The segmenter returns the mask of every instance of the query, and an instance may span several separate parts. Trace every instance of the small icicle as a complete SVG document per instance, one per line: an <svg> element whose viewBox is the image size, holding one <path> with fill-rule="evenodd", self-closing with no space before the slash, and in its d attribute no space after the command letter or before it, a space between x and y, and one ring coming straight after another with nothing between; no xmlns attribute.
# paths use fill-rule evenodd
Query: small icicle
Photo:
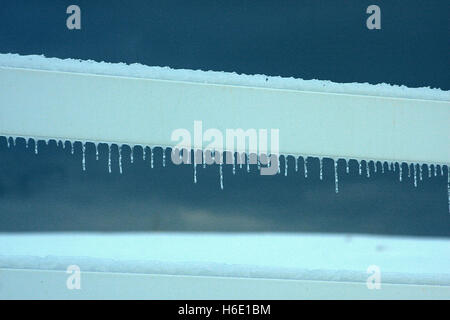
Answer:
<svg viewBox="0 0 450 320"><path fill-rule="evenodd" d="M120 145L119 148L119 171L121 175L122 173L122 145Z"/></svg>
<svg viewBox="0 0 450 320"><path fill-rule="evenodd" d="M257 156L257 170L260 171L261 167L260 156Z"/></svg>
<svg viewBox="0 0 450 320"><path fill-rule="evenodd" d="M203 155L202 164L203 169L207 168L206 167L206 151L203 151ZM241 163L241 167L242 169L242 165Z"/></svg>
<svg viewBox="0 0 450 320"><path fill-rule="evenodd" d="M145 146L143 148L142 159L145 163L146 159L147 147Z"/></svg>
<svg viewBox="0 0 450 320"><path fill-rule="evenodd" d="M11 145L10 142L11 137L8 137L7 140L7 148L9 149Z"/></svg>
<svg viewBox="0 0 450 320"><path fill-rule="evenodd" d="M420 164L419 167L419 178L421 182L423 178L422 169L422 164Z"/></svg>
<svg viewBox="0 0 450 320"><path fill-rule="evenodd" d="M346 159L345 161L346 163L346 172L348 175L349 171L349 160Z"/></svg>
<svg viewBox="0 0 450 320"><path fill-rule="evenodd" d="M381 164L382 170L382 174L386 173L385 172L385 162L382 162Z"/></svg>
<svg viewBox="0 0 450 320"><path fill-rule="evenodd" d="M85 143L82 142L82 165L83 171L86 171L86 166L85 151Z"/></svg>
<svg viewBox="0 0 450 320"><path fill-rule="evenodd" d="M223 189L223 175L222 164L221 162L219 166L220 176L220 187L222 191Z"/></svg>
<svg viewBox="0 0 450 320"><path fill-rule="evenodd" d="M443 165L440 165L440 176L443 176Z"/></svg>
<svg viewBox="0 0 450 320"><path fill-rule="evenodd" d="M378 161L374 162L374 173L377 173L378 169L376 168L378 168L377 164L378 166Z"/></svg>
<svg viewBox="0 0 450 320"><path fill-rule="evenodd" d="M306 178L308 177L307 162L307 157L304 157L304 177Z"/></svg>
<svg viewBox="0 0 450 320"><path fill-rule="evenodd" d="M151 158L151 168L155 167L154 166L154 148L150 148Z"/></svg>
<svg viewBox="0 0 450 320"><path fill-rule="evenodd" d="M298 172L298 163L299 159L297 156L295 159L295 172Z"/></svg>
<svg viewBox="0 0 450 320"><path fill-rule="evenodd" d="M280 161L281 157L279 154L278 159L278 163L277 174L280 174L281 170L281 164L280 166L281 162Z"/></svg>
<svg viewBox="0 0 450 320"><path fill-rule="evenodd" d="M427 164L427 166L426 164L428 174L428 178L431 178L431 166Z"/></svg>
<svg viewBox="0 0 450 320"><path fill-rule="evenodd" d="M29 140L28 139L24 140L26 141L26 147L28 150Z"/></svg>
<svg viewBox="0 0 450 320"><path fill-rule="evenodd" d="M74 143L71 142L71 153L73 156L74 152Z"/></svg>
<svg viewBox="0 0 450 320"><path fill-rule="evenodd" d="M98 146L95 142L94 144L95 146L96 158L97 162L99 159L99 155Z"/></svg>
<svg viewBox="0 0 450 320"><path fill-rule="evenodd" d="M233 161L232 172L234 176L236 173L236 155L237 154L233 153Z"/></svg>
<svg viewBox="0 0 450 320"><path fill-rule="evenodd" d="M408 178L412 177L411 176L411 164L408 164Z"/></svg>
<svg viewBox="0 0 450 320"><path fill-rule="evenodd" d="M391 170L395 173L396 172L396 168L398 163L396 162L394 163L393 164L393 170Z"/></svg>
<svg viewBox="0 0 450 320"><path fill-rule="evenodd" d="M35 140L34 149L36 156L38 153L38 140Z"/></svg>
<svg viewBox="0 0 450 320"><path fill-rule="evenodd" d="M320 180L323 180L323 162L322 158L319 158L320 171L319 174Z"/></svg>
<svg viewBox="0 0 450 320"><path fill-rule="evenodd" d="M130 158L130 163L133 164L134 162L134 146L131 147Z"/></svg>
<svg viewBox="0 0 450 320"><path fill-rule="evenodd" d="M414 164L414 187L417 187L417 175L416 164Z"/></svg>
<svg viewBox="0 0 450 320"><path fill-rule="evenodd" d="M370 178L370 164L367 160L366 165L366 177L369 178Z"/></svg>
<svg viewBox="0 0 450 320"><path fill-rule="evenodd" d="M195 159L193 164L194 178L194 182L196 185L197 181L197 171L196 169L197 165Z"/></svg>
<svg viewBox="0 0 450 320"><path fill-rule="evenodd" d="M361 161L358 160L359 168L359 175L363 174L362 173L362 166Z"/></svg>
<svg viewBox="0 0 450 320"><path fill-rule="evenodd" d="M338 193L339 192L338 177L338 161L336 160L334 160L334 166L335 182L335 193Z"/></svg>
<svg viewBox="0 0 450 320"><path fill-rule="evenodd" d="M402 163L400 163L399 166L399 181L402 182Z"/></svg>
<svg viewBox="0 0 450 320"><path fill-rule="evenodd" d="M437 165L434 165L434 175L436 178L437 174Z"/></svg>
<svg viewBox="0 0 450 320"><path fill-rule="evenodd" d="M450 212L450 171L448 166L447 164L448 178L447 182L448 192L448 198L449 214Z"/></svg>
<svg viewBox="0 0 450 320"><path fill-rule="evenodd" d="M166 150L167 149L163 148L162 163L164 168L166 165L166 156L165 152L166 154Z"/></svg>
<svg viewBox="0 0 450 320"><path fill-rule="evenodd" d="M112 170L111 169L111 145L108 144L108 170L110 174Z"/></svg>
<svg viewBox="0 0 450 320"><path fill-rule="evenodd" d="M250 155L247 155L246 159L247 159L246 163L247 161L247 172L250 172Z"/></svg>
<svg viewBox="0 0 450 320"><path fill-rule="evenodd" d="M286 177L288 174L288 157L286 155L285 159L285 163L284 174Z"/></svg>

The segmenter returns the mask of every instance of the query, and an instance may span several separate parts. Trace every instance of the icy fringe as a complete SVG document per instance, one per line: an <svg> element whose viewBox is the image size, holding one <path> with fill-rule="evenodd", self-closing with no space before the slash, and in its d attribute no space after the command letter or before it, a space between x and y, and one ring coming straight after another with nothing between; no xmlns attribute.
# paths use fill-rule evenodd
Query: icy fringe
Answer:
<svg viewBox="0 0 450 320"><path fill-rule="evenodd" d="M423 180L424 171L427 173L428 178L444 175L445 166L447 169L447 185L449 208L450 214L450 174L448 165L444 164L416 163L375 160L345 159L326 157L332 160L334 165L334 173L335 193L339 193L339 173L349 174L350 170L349 161L356 161L358 166L358 174L370 178L371 175L378 173L381 169L381 174L388 172L398 173L398 178L401 183L407 174L408 179L413 176L412 180L414 187L417 187L419 182ZM7 136L6 139L8 149L15 147L17 139L21 139L25 140L25 147L30 150L32 144L35 154L39 154L39 140L47 145L51 141L55 141L58 148L69 149L71 154L75 153L74 145L78 143L81 147L82 158L81 165L82 170L86 172L86 144L89 143L93 144L95 148L95 159L99 161L99 144L105 144L108 149L108 172L112 173L112 149L116 147L118 155L118 169L120 174L124 173L122 167L123 160L122 153L125 146L130 148L130 152L129 159L130 163L134 163L135 151L136 148L142 148L141 160L146 161L150 155L150 167L154 168L154 152L155 148L162 148L162 166L166 167L166 149L175 149L167 146L130 145L115 143L106 143L100 142L96 143L84 141L76 141L49 139L39 139ZM304 155L300 156L296 155L278 155L278 174L288 175L290 162L294 164L292 169L297 173L302 166L304 178L308 178L308 163L309 159L315 158L319 160L319 179L323 181L323 161L325 157L312 157ZM242 164L246 164L246 171L251 172L251 163L250 158L255 155L257 170L259 171L261 167L266 166L257 155L253 154L249 155L244 153L234 153L233 156L232 172L235 176L237 163L242 170ZM219 177L220 189L224 188L223 166L225 163L226 152L221 155L217 152L211 151L213 163L219 164ZM192 163L193 169L193 182L197 184L197 167L200 163L205 169L205 156L206 150L202 150L200 154L204 155L199 159L194 155ZM194 150L188 150L184 149L179 151L180 159L186 152L190 153ZM281 163L285 163L281 171Z"/></svg>

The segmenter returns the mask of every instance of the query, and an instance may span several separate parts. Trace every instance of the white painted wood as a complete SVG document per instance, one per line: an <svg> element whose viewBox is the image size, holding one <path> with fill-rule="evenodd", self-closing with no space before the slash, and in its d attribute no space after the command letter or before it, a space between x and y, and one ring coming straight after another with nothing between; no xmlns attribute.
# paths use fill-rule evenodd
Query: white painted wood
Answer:
<svg viewBox="0 0 450 320"><path fill-rule="evenodd" d="M448 164L450 157L450 101L442 101L312 92L290 90L193 83L186 82L22 69L0 67L0 135L5 135L134 144L171 146L175 144L170 138L172 131L178 128L185 128L193 132L193 120L202 120L204 128L216 128L225 132L226 128L261 129L279 128L280 132L280 153L299 154L334 157Z"/></svg>

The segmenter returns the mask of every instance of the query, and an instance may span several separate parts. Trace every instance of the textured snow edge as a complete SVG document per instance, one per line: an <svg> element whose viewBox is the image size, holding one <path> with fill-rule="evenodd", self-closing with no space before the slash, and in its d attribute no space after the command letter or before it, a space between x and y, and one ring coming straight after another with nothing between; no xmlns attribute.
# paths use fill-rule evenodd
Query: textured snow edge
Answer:
<svg viewBox="0 0 450 320"><path fill-rule="evenodd" d="M209 84L234 85L240 86L295 90L347 94L396 97L401 98L436 100L450 101L450 91L426 87L418 88L411 88L404 86L392 85L384 83L374 85L366 83L337 83L325 80L307 80L292 78L284 78L279 76L249 75L225 72L178 69L167 67L148 66L136 63L132 64L118 63L98 62L90 60L48 58L43 55L23 55L9 53L0 55L0 66L14 68L21 68L54 71L116 76L191 82Z"/></svg>
<svg viewBox="0 0 450 320"><path fill-rule="evenodd" d="M29 234L0 234L0 268L54 270L65 270L70 265L78 265L82 271L177 275L235 277L277 279L359 282L365 282L369 275L366 268L374 264L380 268L382 283L441 285L450 285L449 260L449 239L418 238L383 236L308 234L274 234L166 233L115 233L111 234L81 233L58 233L54 234L33 233Z"/></svg>

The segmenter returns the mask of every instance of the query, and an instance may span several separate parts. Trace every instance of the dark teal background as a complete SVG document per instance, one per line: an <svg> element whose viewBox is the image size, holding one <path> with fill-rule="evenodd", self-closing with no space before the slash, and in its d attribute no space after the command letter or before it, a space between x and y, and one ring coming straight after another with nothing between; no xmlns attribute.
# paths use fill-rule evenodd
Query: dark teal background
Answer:
<svg viewBox="0 0 450 320"><path fill-rule="evenodd" d="M0 53L43 54L50 57L90 59L98 61L138 63L177 68L197 69L350 82L388 83L413 87L427 86L450 90L449 54L450 50L449 1L360 0L242 1L28 1L1 1L0 10ZM198 170L198 184L194 185L191 166L161 166L161 149L157 150L154 170L136 156L136 164L130 165L125 149L123 176L117 173L117 150L113 151L113 173L108 175L106 148L101 146L100 160L96 162L92 144L87 147L87 172L81 171L81 148L79 143L73 156L52 142L47 146L41 143L39 156L34 155L34 145L28 151L23 140L9 150L5 138L0 137L0 231L222 231L325 232L436 236L450 236L450 218L447 199L447 168L443 177L424 178L415 189L411 177L399 182L397 173L376 174L369 179L358 175L356 162L352 162L350 175L346 175L344 165L340 164L340 193L335 195L333 164L330 159L324 160L324 181L319 181L319 161L311 158L308 179L303 178L302 163L297 174L291 157L289 176L261 177L254 168L250 174L243 170L233 177L230 166L224 168L224 191L219 189L219 173L217 165ZM71 4L80 5L82 15L82 30L67 30L66 25L66 8ZM365 9L373 3L381 7L381 30L367 30Z"/></svg>

